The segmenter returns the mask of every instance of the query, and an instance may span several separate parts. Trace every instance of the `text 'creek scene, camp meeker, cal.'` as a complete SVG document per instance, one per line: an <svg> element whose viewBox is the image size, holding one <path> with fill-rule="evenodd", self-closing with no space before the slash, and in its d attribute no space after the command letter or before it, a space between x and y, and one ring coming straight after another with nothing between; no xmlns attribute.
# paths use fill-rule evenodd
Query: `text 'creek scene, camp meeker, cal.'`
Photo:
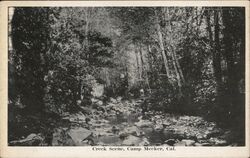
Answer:
<svg viewBox="0 0 250 158"><path fill-rule="evenodd" d="M94 146L136 146L155 146L171 146L245 146L245 7L240 7L9 7L8 93L8 146Z"/></svg>

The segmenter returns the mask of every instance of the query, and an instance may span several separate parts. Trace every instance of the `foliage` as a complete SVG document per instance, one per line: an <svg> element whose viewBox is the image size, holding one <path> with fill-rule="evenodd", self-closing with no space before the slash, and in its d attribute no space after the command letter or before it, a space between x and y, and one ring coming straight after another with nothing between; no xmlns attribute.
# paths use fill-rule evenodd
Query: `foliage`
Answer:
<svg viewBox="0 0 250 158"><path fill-rule="evenodd" d="M100 67L111 66L112 64L111 58L113 53L112 48L112 41L108 38L95 30L91 31L87 30L87 35L84 29L81 28L87 23L83 20L76 20L71 9L55 8L43 8L39 9L31 8L26 9L22 8L15 10L12 22L13 32L13 45L15 56L14 55L15 60L14 64L18 70L19 74L17 81L20 85L20 95L21 101L24 105L29 105L32 107L38 107L34 104L44 104L44 100L48 109L54 107L53 111L59 113L64 109L71 110L77 107L77 101L82 99L82 105L90 104L91 81L95 80L94 76ZM86 38L88 42L86 46Z"/></svg>

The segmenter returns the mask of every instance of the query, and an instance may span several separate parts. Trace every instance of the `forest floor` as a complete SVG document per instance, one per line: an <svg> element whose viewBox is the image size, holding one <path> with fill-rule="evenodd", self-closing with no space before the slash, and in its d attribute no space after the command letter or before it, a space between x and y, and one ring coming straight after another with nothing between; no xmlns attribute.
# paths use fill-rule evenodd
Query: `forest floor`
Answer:
<svg viewBox="0 0 250 158"><path fill-rule="evenodd" d="M51 131L51 133L47 135L43 133L30 133L22 139L10 141L9 145L38 145L45 146L49 145L56 146L86 146L90 145L135 146L157 145L176 146L237 146L237 143L230 142L230 138L232 134L231 131L219 128L215 122L209 122L198 116L193 116L169 114L149 111L143 114L140 104L143 104L143 98L127 100L123 100L119 97L115 99L111 98L104 107L102 100L94 100L96 107L88 110L84 109L85 113L81 112L74 114L65 113L63 117L55 123L55 127Z"/></svg>

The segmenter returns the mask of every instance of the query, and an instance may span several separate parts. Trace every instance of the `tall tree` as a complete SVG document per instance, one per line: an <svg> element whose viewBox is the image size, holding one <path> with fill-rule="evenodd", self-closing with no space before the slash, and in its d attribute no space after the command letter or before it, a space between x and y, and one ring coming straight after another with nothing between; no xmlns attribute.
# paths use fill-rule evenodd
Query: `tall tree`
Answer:
<svg viewBox="0 0 250 158"><path fill-rule="evenodd" d="M45 86L44 78L47 71L47 58L46 54L49 49L51 41L50 40L49 32L51 32L51 27L50 14L51 10L48 8L16 8L13 15L12 24L12 35L13 49L15 54L14 57L14 63L16 70L17 89L18 89L21 101L23 104L28 106L30 110L39 111L43 110L44 106L43 98L45 93L44 90Z"/></svg>

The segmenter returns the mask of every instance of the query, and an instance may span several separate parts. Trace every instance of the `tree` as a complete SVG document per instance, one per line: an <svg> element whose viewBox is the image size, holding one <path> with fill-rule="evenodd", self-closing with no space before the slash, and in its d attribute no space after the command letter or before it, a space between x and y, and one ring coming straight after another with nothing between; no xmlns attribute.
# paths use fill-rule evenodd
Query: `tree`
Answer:
<svg viewBox="0 0 250 158"><path fill-rule="evenodd" d="M13 15L12 24L12 34L14 66L15 68L16 92L17 90L22 103L27 106L30 110L38 111L43 110L44 107L43 98L45 94L44 90L45 86L44 77L47 71L47 58L46 54L49 48L51 43L49 33L51 31L50 26L52 22L48 20L50 15L50 8L16 8Z"/></svg>

